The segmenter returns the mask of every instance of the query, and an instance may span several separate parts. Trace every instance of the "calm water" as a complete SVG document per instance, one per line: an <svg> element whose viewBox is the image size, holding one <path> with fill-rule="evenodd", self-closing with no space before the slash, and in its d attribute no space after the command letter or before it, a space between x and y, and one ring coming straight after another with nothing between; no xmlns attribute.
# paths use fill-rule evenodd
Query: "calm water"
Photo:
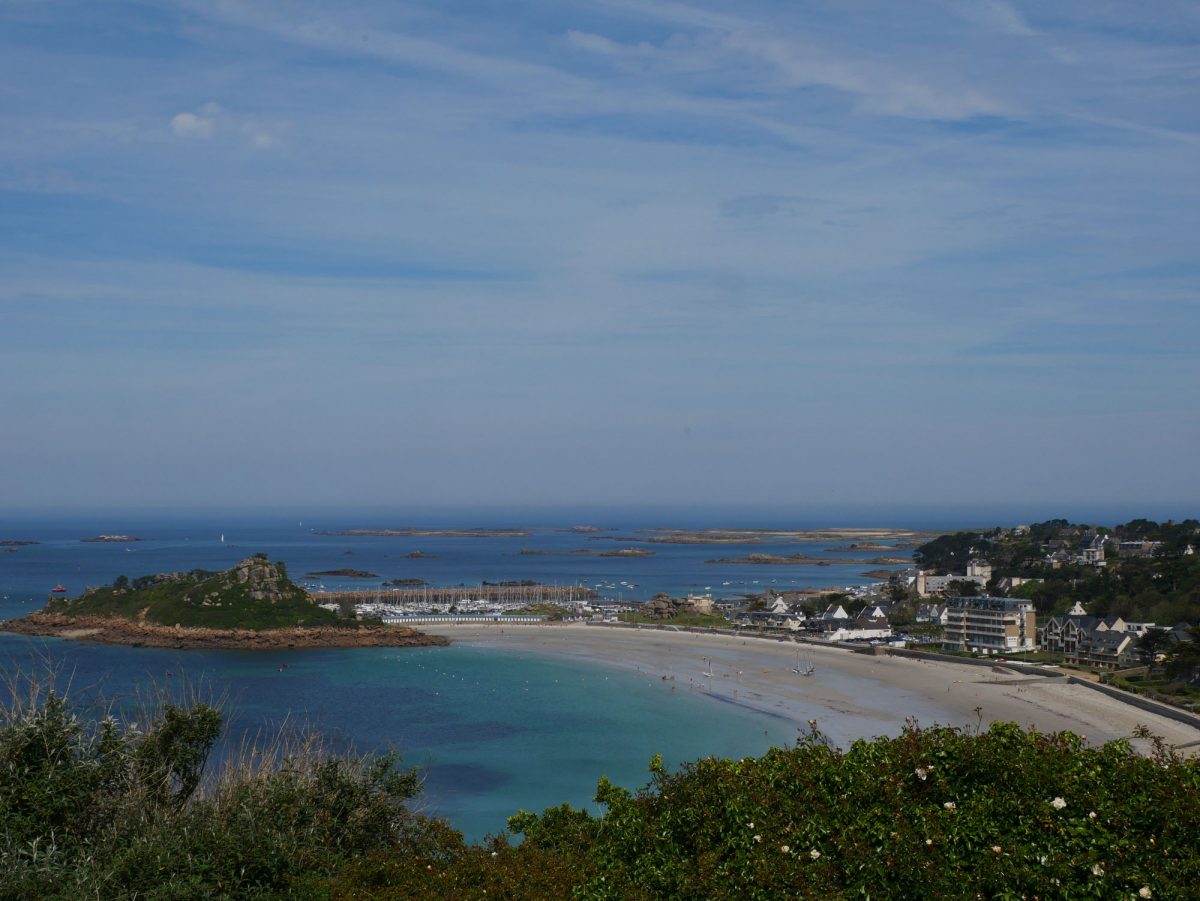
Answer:
<svg viewBox="0 0 1200 901"><path fill-rule="evenodd" d="M127 698L151 683L199 682L231 701L233 735L278 723L287 717L308 722L336 741L363 750L398 749L407 762L427 769L425 803L474 838L503 829L505 818L521 808L539 809L566 801L586 807L602 774L631 789L646 782L646 763L656 752L671 764L707 755L752 755L795 738L790 725L777 719L676 690L668 684L591 664L483 648L369 649L263 653L165 651L26 638L0 633L0 669L58 666L70 677L77 697ZM755 551L822 554L823 544L721 546L657 545L651 558L520 556L521 549L615 548L636 533L612 528L604 541L557 526L538 528L523 538L356 538L316 535L313 530L412 525L406 522L157 520L111 521L81 520L51 524L0 520L0 539L36 540L42 543L0 555L0 619L20 615L42 606L49 588L61 583L75 595L87 585L167 570L222 569L257 551L286 562L292 574L348 567L376 572L382 579L419 578L440 586L517 579L594 585L607 597L648 598L659 590L678 594L710 588L720 597L758 588L842 584L862 581L862 566L747 567L706 565L706 559ZM130 545L82 543L79 539L102 533L134 534L146 540ZM325 580L326 588L375 586L373 582ZM432 556L418 561L404 558L415 549Z"/></svg>
<svg viewBox="0 0 1200 901"><path fill-rule="evenodd" d="M320 531L404 526L412 524L356 520L312 521L291 520L125 521L83 520L53 524L22 522L0 517L0 539L35 540L40 544L0 554L0 616L40 608L49 590L60 583L74 596L90 585L108 584L116 577L198 568L221 570L258 551L285 562L294 579L307 573L349 568L378 574L379 580L324 578L318 581L327 588L371 588L388 579L421 579L436 585L473 585L483 581L531 579L550 584L582 583L599 589L605 597L646 600L658 591L679 594L709 589L717 596L731 596L764 587L829 586L866 581L863 570L879 568L870 565L790 566L714 565L705 560L754 552L805 555L842 559L868 559L883 552L828 553L829 544L800 543L729 545L649 545L655 557L613 558L594 556L522 556L523 549L560 551L620 549L639 536L635 528L613 528L597 534L576 534L567 527L528 527L529 535L517 538L352 537L316 534ZM84 543L79 539L99 534L129 534L145 540L130 544ZM422 559L407 559L416 550L428 556Z"/></svg>

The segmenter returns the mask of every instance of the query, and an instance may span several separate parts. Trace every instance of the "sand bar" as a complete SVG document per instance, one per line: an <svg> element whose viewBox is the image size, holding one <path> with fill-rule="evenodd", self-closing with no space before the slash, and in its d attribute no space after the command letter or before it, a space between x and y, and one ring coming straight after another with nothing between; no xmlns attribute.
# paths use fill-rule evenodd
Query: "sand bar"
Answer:
<svg viewBox="0 0 1200 901"><path fill-rule="evenodd" d="M1200 742L1200 729L1137 708L1061 678L1042 679L996 669L945 662L859 654L840 649L747 637L605 627L580 624L532 626L464 625L439 624L421 629L466 645L568 657L637 672L676 691L687 691L785 718L801 731L814 718L822 731L842 747L857 738L897 734L910 716L926 727L935 724L973 728L1004 720L1048 732L1070 730L1096 744L1117 738L1130 738L1140 724L1175 746ZM791 670L800 663L814 665L812 676L800 676ZM1134 746L1145 749L1147 743L1134 739Z"/></svg>

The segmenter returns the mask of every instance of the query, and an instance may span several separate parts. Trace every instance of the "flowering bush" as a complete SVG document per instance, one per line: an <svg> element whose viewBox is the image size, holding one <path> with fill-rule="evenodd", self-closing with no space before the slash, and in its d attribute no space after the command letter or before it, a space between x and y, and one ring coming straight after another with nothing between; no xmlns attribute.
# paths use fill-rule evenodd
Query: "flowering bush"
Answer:
<svg viewBox="0 0 1200 901"><path fill-rule="evenodd" d="M1076 735L1027 732L1012 724L996 724L984 733L910 727L898 738L861 741L842 754L813 730L796 747L741 761L705 759L670 774L653 761L651 785L635 795L602 781L597 797L609 809L589 833L594 839L580 852L588 863L574 892L578 898L680 898L889 897L1086 898L1191 897L1200 879L1200 846L1194 837L1200 824L1200 767L1158 745L1152 757L1136 756L1125 741L1089 749ZM530 850L553 847L556 836L543 819L526 815L512 823L525 832Z"/></svg>

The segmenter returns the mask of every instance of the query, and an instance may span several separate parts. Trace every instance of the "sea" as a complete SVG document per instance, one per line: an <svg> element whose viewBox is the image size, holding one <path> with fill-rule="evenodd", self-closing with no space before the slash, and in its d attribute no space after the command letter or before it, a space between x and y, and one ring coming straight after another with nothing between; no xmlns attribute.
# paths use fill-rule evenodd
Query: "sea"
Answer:
<svg viewBox="0 0 1200 901"><path fill-rule="evenodd" d="M129 648L0 633L0 674L52 672L82 705L128 705L153 690L195 691L221 700L229 718L228 743L280 727L315 729L339 750L394 751L425 774L421 809L447 819L473 841L504 830L508 815L568 803L588 810L601 775L632 789L648 782L647 763L657 753L670 766L709 755L741 758L796 739L792 721L695 694L674 692L669 684L598 663L462 644L442 648L313 650L274 652L193 651ZM292 577L316 590L376 588L384 580L417 579L440 587L529 579L543 584L582 584L613 600L647 600L655 594L711 593L720 600L762 590L861 584L879 550L853 554L819 542L724 545L653 544L651 557L602 557L594 555L522 555L522 550L610 550L630 546L653 526L697 528L699 519L649 519L612 512L550 516L429 514L416 520L392 513L260 514L156 513L49 516L0 514L0 540L38 542L0 552L0 620L41 609L52 587L62 585L70 597L119 577L196 569L223 570L256 552L285 563ZM347 536L337 531L388 528L521 529L518 537ZM860 561L851 564L779 566L706 563L714 557L790 553ZM721 527L806 528L829 523L742 520L705 523ZM303 578L305 574L342 569L369 571L379 579ZM137 542L104 544L82 540L104 534L133 535Z"/></svg>

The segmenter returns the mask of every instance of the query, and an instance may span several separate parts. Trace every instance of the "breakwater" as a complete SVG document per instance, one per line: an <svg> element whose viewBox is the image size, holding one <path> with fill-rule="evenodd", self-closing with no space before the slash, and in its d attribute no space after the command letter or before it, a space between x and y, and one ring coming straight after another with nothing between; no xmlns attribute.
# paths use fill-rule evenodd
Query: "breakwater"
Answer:
<svg viewBox="0 0 1200 901"><path fill-rule="evenodd" d="M575 603L597 599L599 595L594 589L580 585L543 585L539 584L485 585L476 586L396 588L386 589L310 592L310 596L318 603L340 603L397 605L420 604L457 604L470 601L502 604Z"/></svg>

